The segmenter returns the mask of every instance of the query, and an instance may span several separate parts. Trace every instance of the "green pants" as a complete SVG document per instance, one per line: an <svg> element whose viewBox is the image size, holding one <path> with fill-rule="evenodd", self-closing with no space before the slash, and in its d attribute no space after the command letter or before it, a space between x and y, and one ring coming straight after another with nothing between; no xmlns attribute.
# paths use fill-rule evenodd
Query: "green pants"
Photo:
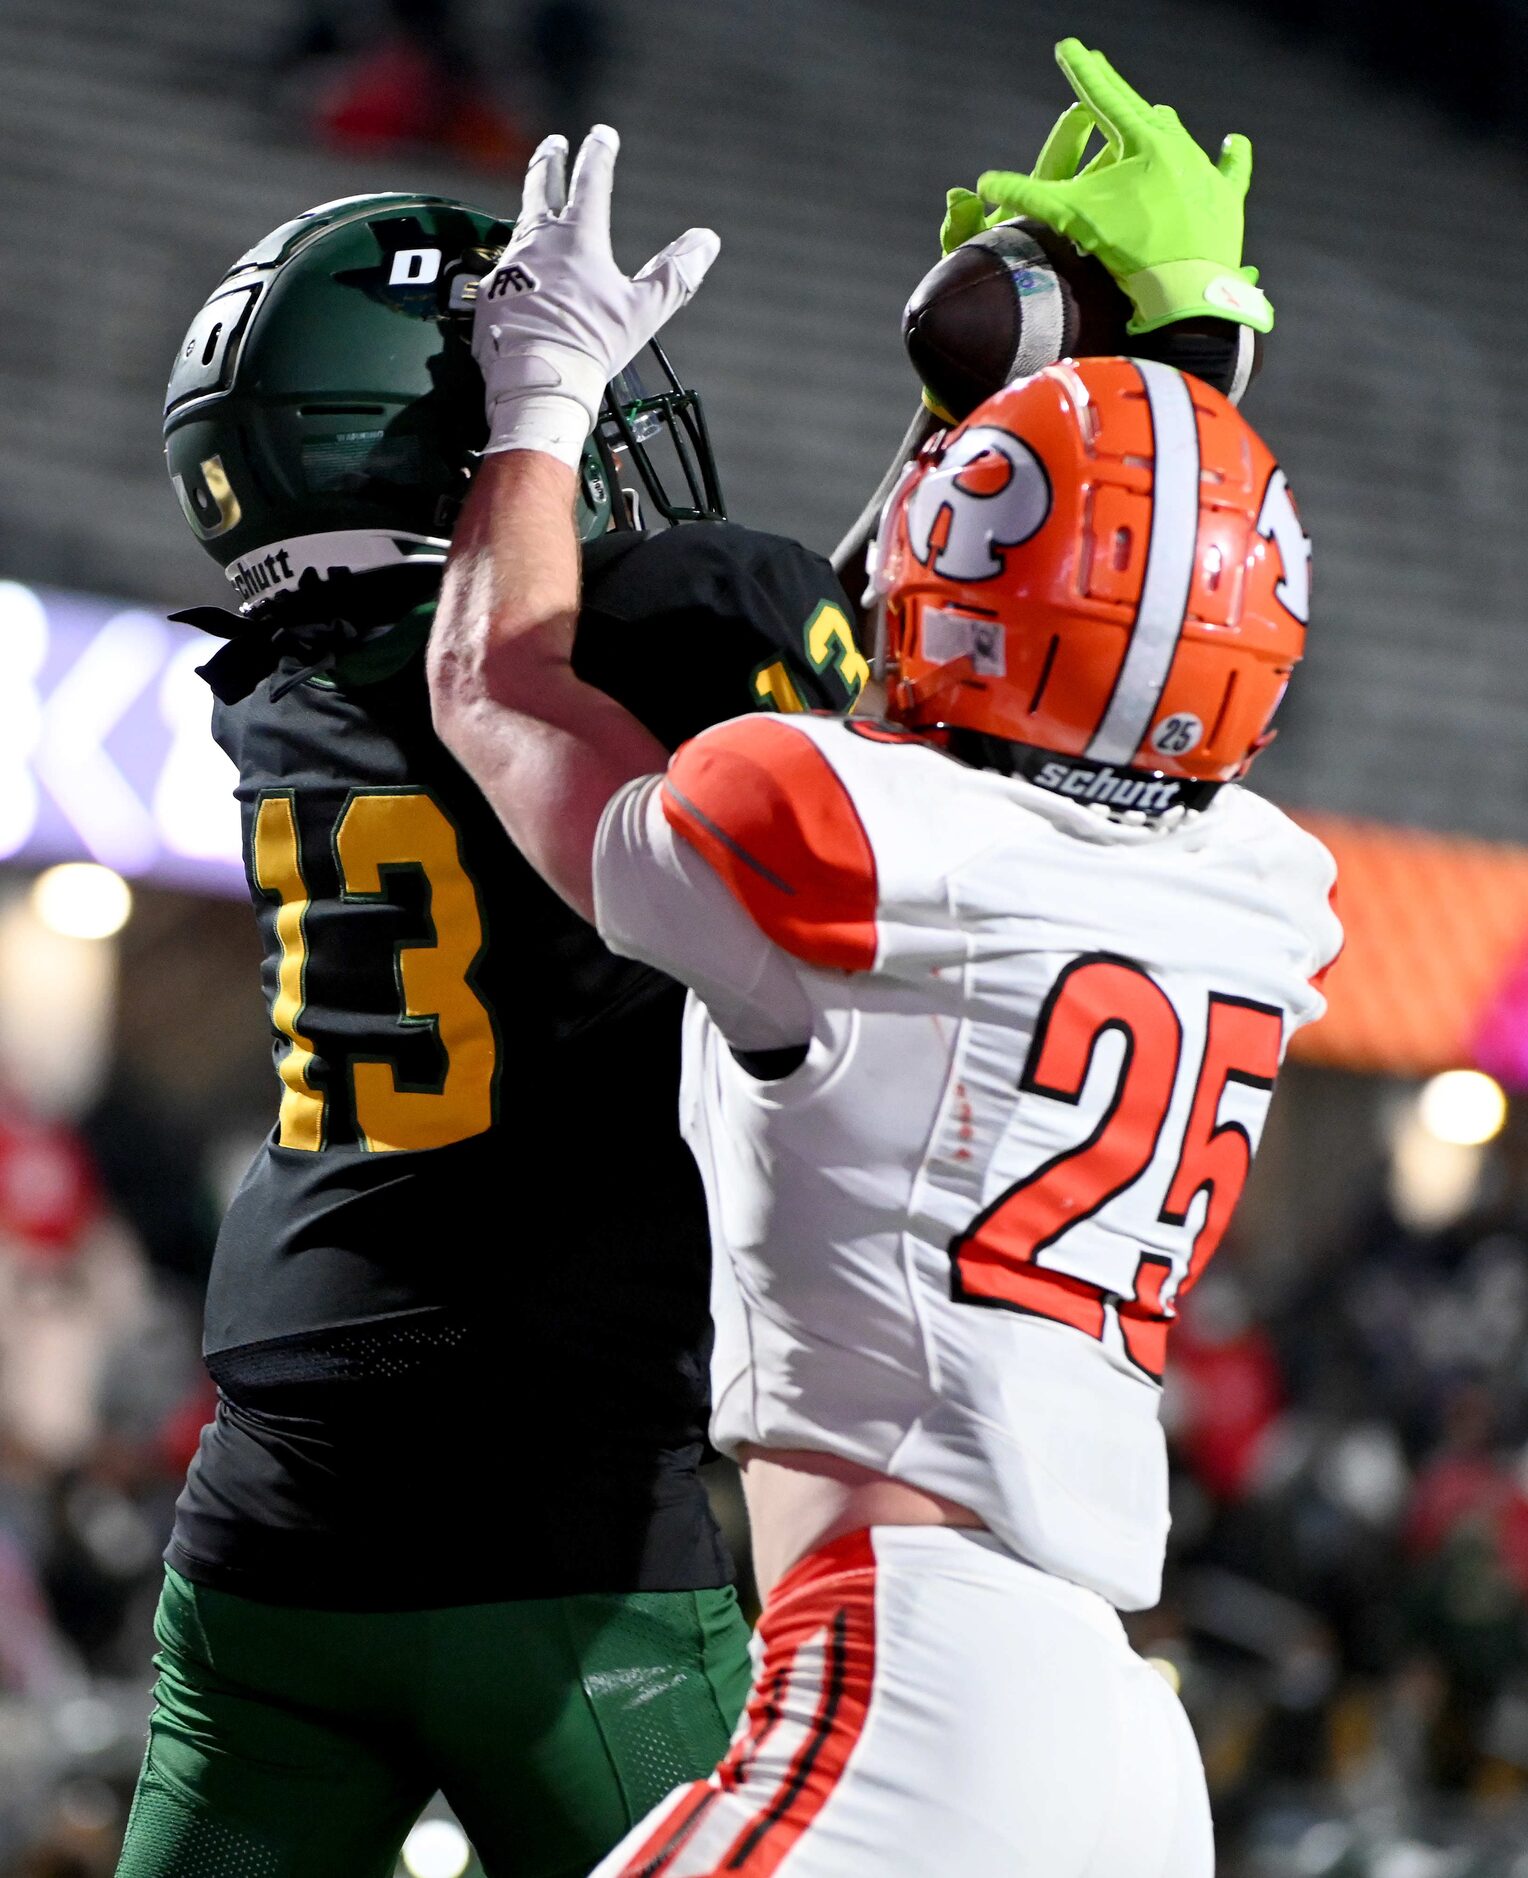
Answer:
<svg viewBox="0 0 1528 1878"><path fill-rule="evenodd" d="M147 1748L117 1878L390 1878L403 1838L437 1788L455 1809L490 1878L579 1878L675 1784L708 1772L721 1756L747 1691L747 1632L732 1590L565 1597L400 1613L352 1614L270 1606L190 1584L171 1571L155 1619L158 1676Z"/></svg>

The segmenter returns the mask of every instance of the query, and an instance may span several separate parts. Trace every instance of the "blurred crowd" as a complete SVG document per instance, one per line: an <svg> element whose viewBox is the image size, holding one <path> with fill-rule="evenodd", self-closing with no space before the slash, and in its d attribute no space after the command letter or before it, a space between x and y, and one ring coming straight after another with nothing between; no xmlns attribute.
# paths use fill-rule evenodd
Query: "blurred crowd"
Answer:
<svg viewBox="0 0 1528 1878"><path fill-rule="evenodd" d="M1469 1210L1443 1226L1406 1223L1389 1200L1382 1166L1355 1181L1354 1211L1333 1243L1308 1247L1299 1278L1275 1291L1253 1243L1227 1244L1178 1326L1165 1408L1174 1454L1174 1541L1163 1605L1132 1623L1138 1646L1179 1682L1203 1744L1215 1799L1223 1878L1528 1878L1528 1127L1521 1113L1493 1149ZM178 1141L141 1089L112 1087L76 1128L41 1121L0 1099L0 1878L96 1878L112 1871L148 1707L152 1613L171 1508L211 1398L197 1355L198 1296L216 1218L191 1141Z"/></svg>
<svg viewBox="0 0 1528 1878"><path fill-rule="evenodd" d="M456 0L296 0L285 35L270 49L269 64L275 98L325 147L355 156L374 157L437 151L484 172L519 172L545 127L584 128L592 119L591 96L611 58L611 24L603 0L527 0L494 8L486 24L480 10Z"/></svg>
<svg viewBox="0 0 1528 1878"><path fill-rule="evenodd" d="M115 1088L75 1128L41 1120L0 1091L0 1873L17 1878L93 1878L113 1871L148 1710L152 1613L173 1504L213 1397L199 1360L199 1292L216 1218L195 1167L134 1092Z"/></svg>
<svg viewBox="0 0 1528 1878"><path fill-rule="evenodd" d="M1528 1131L1521 1113L1492 1149L1472 1203L1446 1225L1407 1222L1390 1197L1381 1167L1356 1185L1354 1209L1333 1244L1312 1246L1301 1279L1282 1296L1264 1296L1254 1247L1229 1243L1193 1297L1175 1337L1165 1410L1174 1450L1174 1529L1164 1604L1135 1625L1139 1645L1178 1674L1206 1754L1227 1872L1273 1878L1528 1878Z"/></svg>

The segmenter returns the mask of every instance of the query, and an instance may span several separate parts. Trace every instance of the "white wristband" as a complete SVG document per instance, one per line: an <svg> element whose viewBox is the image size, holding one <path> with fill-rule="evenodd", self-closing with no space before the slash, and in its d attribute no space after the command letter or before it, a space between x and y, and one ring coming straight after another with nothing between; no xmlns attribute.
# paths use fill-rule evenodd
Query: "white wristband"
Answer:
<svg viewBox="0 0 1528 1878"><path fill-rule="evenodd" d="M490 437L485 453L514 449L540 449L575 467L598 414L609 374L599 361L576 349L543 341L502 356L491 354L483 360ZM489 328L497 341L498 328Z"/></svg>
<svg viewBox="0 0 1528 1878"><path fill-rule="evenodd" d="M483 451L483 455L516 450L536 450L551 455L575 470L579 466L591 429L588 413L580 401L557 392L508 394L500 399L489 412L490 435Z"/></svg>

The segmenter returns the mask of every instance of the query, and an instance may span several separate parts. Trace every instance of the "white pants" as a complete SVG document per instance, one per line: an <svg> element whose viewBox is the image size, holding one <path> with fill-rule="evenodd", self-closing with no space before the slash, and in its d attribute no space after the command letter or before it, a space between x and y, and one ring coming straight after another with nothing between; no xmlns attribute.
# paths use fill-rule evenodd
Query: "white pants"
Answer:
<svg viewBox="0 0 1528 1878"><path fill-rule="evenodd" d="M987 1535L938 1528L880 1527L836 1541L800 1562L775 1588L755 1638L756 1673L749 1703L727 1756L710 1778L675 1790L596 1868L596 1878L1094 1878L1211 1878L1214 1863L1208 1802L1199 1752L1183 1709L1166 1681L1131 1650L1117 1615L1100 1597L1014 1560Z"/></svg>

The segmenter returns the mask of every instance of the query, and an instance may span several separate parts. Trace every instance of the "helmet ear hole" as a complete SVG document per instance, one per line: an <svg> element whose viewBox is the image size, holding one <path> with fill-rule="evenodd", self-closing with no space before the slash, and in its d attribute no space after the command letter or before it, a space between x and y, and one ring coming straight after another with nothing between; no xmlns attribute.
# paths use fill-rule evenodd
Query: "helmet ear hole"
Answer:
<svg viewBox="0 0 1528 1878"><path fill-rule="evenodd" d="M184 514L199 538L206 544L236 528L242 519L242 507L219 455L213 454L193 464L188 462L184 470L173 475L172 482Z"/></svg>

